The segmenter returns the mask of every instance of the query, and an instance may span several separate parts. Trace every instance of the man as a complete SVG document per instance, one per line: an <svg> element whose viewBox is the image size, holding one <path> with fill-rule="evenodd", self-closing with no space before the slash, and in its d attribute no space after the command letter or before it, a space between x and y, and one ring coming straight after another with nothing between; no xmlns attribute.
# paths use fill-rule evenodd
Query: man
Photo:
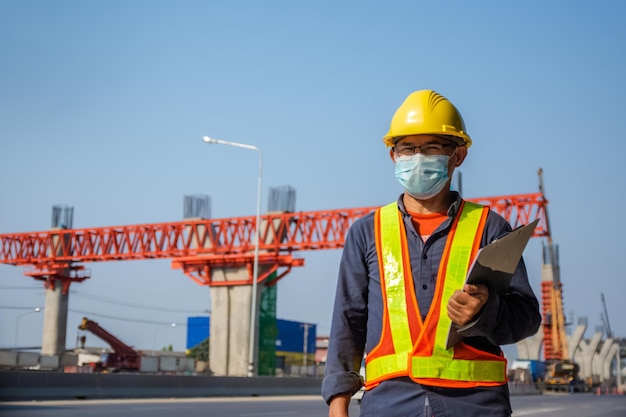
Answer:
<svg viewBox="0 0 626 417"><path fill-rule="evenodd" d="M454 416L511 416L511 411L506 376L506 361L499 345L514 343L536 333L541 321L538 302L529 284L523 260L519 263L506 293L500 294L484 284L464 285L469 265L479 249L512 230L507 221L487 208L463 200L450 186L453 171L462 164L472 143L460 114L452 103L435 91L421 90L410 94L393 116L388 134L383 139L395 164L396 177L405 190L398 200L356 221L348 232L340 265L322 394L329 405L329 417L347 416L351 396L363 385L358 371L364 354L366 365L365 392L361 400L361 417ZM464 338L461 342L447 350L447 335L453 325Z"/></svg>

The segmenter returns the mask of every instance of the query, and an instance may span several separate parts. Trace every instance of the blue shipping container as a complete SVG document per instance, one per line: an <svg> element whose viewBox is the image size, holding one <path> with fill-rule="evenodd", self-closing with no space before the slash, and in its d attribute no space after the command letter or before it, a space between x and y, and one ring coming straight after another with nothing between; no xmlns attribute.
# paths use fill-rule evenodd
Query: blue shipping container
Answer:
<svg viewBox="0 0 626 417"><path fill-rule="evenodd" d="M307 333L307 353L314 353L316 349L316 325L279 319L276 319L276 322L278 333L276 340L276 351L303 353L304 349L304 342L305 330Z"/></svg>
<svg viewBox="0 0 626 417"><path fill-rule="evenodd" d="M189 349L194 347L208 338L210 334L210 317L188 317L187 328L187 341L186 348Z"/></svg>

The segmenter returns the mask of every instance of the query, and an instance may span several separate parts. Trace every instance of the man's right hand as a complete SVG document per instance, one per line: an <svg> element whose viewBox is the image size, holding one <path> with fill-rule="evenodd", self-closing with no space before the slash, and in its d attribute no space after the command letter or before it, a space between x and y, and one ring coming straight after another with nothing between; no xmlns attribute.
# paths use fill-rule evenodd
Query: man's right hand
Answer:
<svg viewBox="0 0 626 417"><path fill-rule="evenodd" d="M348 411L352 395L348 393L335 396L331 399L329 406L329 417L348 417Z"/></svg>

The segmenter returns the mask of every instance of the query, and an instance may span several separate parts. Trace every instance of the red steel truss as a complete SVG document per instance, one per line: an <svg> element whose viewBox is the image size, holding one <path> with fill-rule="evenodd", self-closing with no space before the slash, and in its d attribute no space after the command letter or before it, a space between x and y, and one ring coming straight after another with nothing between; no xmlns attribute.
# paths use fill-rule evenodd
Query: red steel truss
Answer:
<svg viewBox="0 0 626 417"><path fill-rule="evenodd" d="M172 267L182 269L185 274L201 285L239 285L252 283L253 252L255 247L255 216L203 220L186 220L178 222L78 229L55 229L47 231L10 234L0 234L0 263L26 267L25 275L45 281L47 285L55 286L55 280L62 284L65 292L71 282L82 281L90 276L81 263L107 261L140 260L164 258L172 259ZM304 260L293 255L299 251L342 248L347 231L355 220L375 210L377 207L356 208L288 213L265 214L261 218L259 253L260 272L257 282L262 282L275 272L280 279L295 266L303 266ZM549 236L546 218L547 201L541 192L497 197L474 198L469 200L489 206L509 221L513 227L526 224L537 218L541 219L534 233L536 237ZM218 281L211 278L211 268L238 267L247 266L249 279L240 281Z"/></svg>

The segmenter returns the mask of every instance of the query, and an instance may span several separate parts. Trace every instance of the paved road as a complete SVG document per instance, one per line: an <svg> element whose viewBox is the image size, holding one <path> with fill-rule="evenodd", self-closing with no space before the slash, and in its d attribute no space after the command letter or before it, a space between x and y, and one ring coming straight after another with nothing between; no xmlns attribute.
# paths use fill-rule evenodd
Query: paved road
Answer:
<svg viewBox="0 0 626 417"><path fill-rule="evenodd" d="M327 407L318 396L281 397L183 399L131 400L92 400L0 403L0 416L7 417L323 417L327 416ZM570 395L514 396L512 401L515 417L596 417L626 417L626 396L598 396L590 394L580 394ZM354 401L351 407L351 416L358 417L359 405Z"/></svg>

